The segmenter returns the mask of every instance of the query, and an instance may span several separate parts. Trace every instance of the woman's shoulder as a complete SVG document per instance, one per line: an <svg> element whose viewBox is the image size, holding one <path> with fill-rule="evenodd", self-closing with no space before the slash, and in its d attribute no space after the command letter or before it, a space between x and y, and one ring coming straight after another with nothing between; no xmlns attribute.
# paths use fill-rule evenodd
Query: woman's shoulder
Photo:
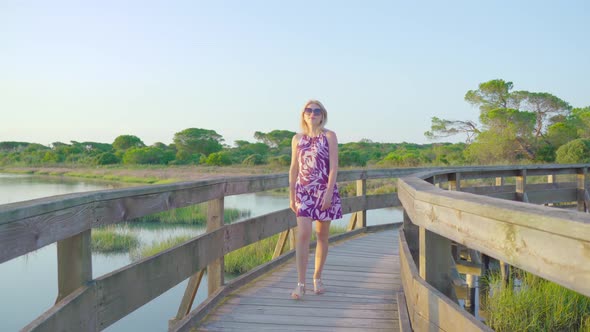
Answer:
<svg viewBox="0 0 590 332"><path fill-rule="evenodd" d="M292 139L292 143L296 143L295 144L299 143L299 142L304 136L304 134L302 133L296 133L293 137Z"/></svg>
<svg viewBox="0 0 590 332"><path fill-rule="evenodd" d="M333 131L326 128L324 128L324 134L325 134L327 138L336 138L336 133Z"/></svg>

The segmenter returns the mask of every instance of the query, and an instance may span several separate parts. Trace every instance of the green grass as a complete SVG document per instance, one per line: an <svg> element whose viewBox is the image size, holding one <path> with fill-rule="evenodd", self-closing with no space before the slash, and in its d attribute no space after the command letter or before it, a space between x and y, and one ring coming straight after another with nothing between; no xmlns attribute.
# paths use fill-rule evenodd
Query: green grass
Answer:
<svg viewBox="0 0 590 332"><path fill-rule="evenodd" d="M172 247L187 241L193 237L188 235L181 236L171 237L164 241L152 243L152 245L142 247L136 250L131 251L130 254L133 261L138 260L147 257L152 256L156 254Z"/></svg>
<svg viewBox="0 0 590 332"><path fill-rule="evenodd" d="M166 224L177 224L200 225L205 225L207 221L207 204L205 203L186 207L168 210L134 219L133 222L158 222ZM224 209L224 223L230 223L242 217L248 217L251 215L251 211L231 208Z"/></svg>
<svg viewBox="0 0 590 332"><path fill-rule="evenodd" d="M272 236L232 252L226 255L224 260L225 272L234 275L239 275L271 260L278 240L278 234ZM338 234L346 232L346 227L330 226L330 235ZM312 241L315 241L315 232L312 235Z"/></svg>
<svg viewBox="0 0 590 332"><path fill-rule="evenodd" d="M581 331L590 332L590 298L538 277L526 272L517 270L522 278L522 284L519 289L515 289L512 283L506 287L502 287L499 274L491 274L486 281L491 287L491 295L486 298L484 303L489 314L488 325L496 331Z"/></svg>
<svg viewBox="0 0 590 332"><path fill-rule="evenodd" d="M91 250L96 252L105 253L126 252L131 249L135 248L139 245L139 241L136 235L131 234L127 231L123 234L116 231L115 227L111 226L99 228L93 229L91 233Z"/></svg>

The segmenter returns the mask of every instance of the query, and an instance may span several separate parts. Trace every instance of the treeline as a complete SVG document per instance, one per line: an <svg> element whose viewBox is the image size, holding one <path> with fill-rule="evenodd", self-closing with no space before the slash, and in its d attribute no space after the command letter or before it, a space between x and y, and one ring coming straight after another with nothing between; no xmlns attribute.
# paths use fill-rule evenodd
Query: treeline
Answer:
<svg viewBox="0 0 590 332"><path fill-rule="evenodd" d="M366 166L405 167L428 165L448 165L518 163L590 163L590 107L573 108L566 101L545 92L513 91L513 83L498 79L479 84L478 89L466 91L465 100L479 109L479 121L461 120L451 120L433 117L430 131L425 132L426 137L433 140L463 133L466 138L465 143L434 143L430 144L398 143L379 143L364 139L358 142L339 144L339 163L341 167L362 167ZM198 128L190 128L175 133L172 144L156 143L147 147L139 137L132 135L120 135L111 143L87 142L55 142L47 146L35 143L21 142L0 142L0 166L82 165L143 164L176 165L209 165L220 166L241 164L251 166L256 165L289 166L291 157L291 139L295 133L287 130L254 133L254 142L239 140L231 147L225 144L223 137L213 130Z"/></svg>
<svg viewBox="0 0 590 332"><path fill-rule="evenodd" d="M211 129L189 128L175 134L173 143L165 144L160 142L147 146L139 137L132 135L120 135L112 143L84 142L72 141L68 144L60 142L55 142L48 146L34 143L20 142L0 142L0 166L8 166L81 165L86 166L119 164L128 165L146 164L159 165L210 165L215 166L238 165L267 165L280 167L289 166L291 158L291 139L295 133L287 130L274 130L268 133L258 132L254 134L255 142L236 141L234 147L224 145L223 137ZM466 144L437 143L433 144L394 143L378 143L367 140L358 142L339 144L339 163L341 167L361 167L369 165L396 166L410 167L425 164L460 164L465 162L462 155Z"/></svg>

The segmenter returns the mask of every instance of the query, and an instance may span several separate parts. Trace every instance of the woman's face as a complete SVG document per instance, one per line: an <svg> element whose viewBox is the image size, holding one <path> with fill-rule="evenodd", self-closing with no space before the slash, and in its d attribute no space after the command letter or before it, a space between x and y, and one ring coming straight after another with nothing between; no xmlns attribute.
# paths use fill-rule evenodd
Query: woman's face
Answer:
<svg viewBox="0 0 590 332"><path fill-rule="evenodd" d="M305 107L304 114L304 119L305 121L309 126L316 127L320 125L323 117L320 106L314 103L310 103Z"/></svg>

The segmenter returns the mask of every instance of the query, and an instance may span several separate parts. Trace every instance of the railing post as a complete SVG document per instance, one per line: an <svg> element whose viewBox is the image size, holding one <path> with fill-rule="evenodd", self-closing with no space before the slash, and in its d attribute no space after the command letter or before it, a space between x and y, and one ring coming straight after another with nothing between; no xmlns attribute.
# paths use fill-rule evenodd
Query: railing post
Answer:
<svg viewBox="0 0 590 332"><path fill-rule="evenodd" d="M588 212L588 203L586 199L588 195L586 190L587 172L587 168L584 167L577 170L577 210L581 212Z"/></svg>
<svg viewBox="0 0 590 332"><path fill-rule="evenodd" d="M423 227L419 227L419 272L421 277L428 283L454 301L457 302L456 294L452 284L452 280L450 275L451 267L450 261L451 249L451 241L448 239L428 230Z"/></svg>
<svg viewBox="0 0 590 332"><path fill-rule="evenodd" d="M361 179L356 181L356 196L363 196L364 200L363 210L361 211L354 212L351 216L347 229L349 231L353 230L357 228L362 228L366 227L366 179Z"/></svg>
<svg viewBox="0 0 590 332"><path fill-rule="evenodd" d="M502 177L496 177L495 180L495 186L503 186L504 184L504 178Z"/></svg>
<svg viewBox="0 0 590 332"><path fill-rule="evenodd" d="M461 175L458 171L457 173L453 173L449 174L448 179L448 190L453 191L461 191Z"/></svg>
<svg viewBox="0 0 590 332"><path fill-rule="evenodd" d="M405 209L403 209L403 228L407 244L410 251L415 262L415 265L420 265L417 259L419 256L419 228L417 225L413 224L410 218Z"/></svg>
<svg viewBox="0 0 590 332"><path fill-rule="evenodd" d="M548 174L547 177L547 183L550 184L555 184L557 179L556 178L556 174ZM551 203L546 203L545 206L552 206L555 204Z"/></svg>
<svg viewBox="0 0 590 332"><path fill-rule="evenodd" d="M58 294L56 304L73 291L82 286L92 279L91 239L91 230L87 230L68 238L57 242L58 276Z"/></svg>
<svg viewBox="0 0 590 332"><path fill-rule="evenodd" d="M208 265L207 267L208 295L210 296L224 284L224 257L222 256ZM222 227L224 223L224 197L208 201L208 209L207 232L213 231Z"/></svg>
<svg viewBox="0 0 590 332"><path fill-rule="evenodd" d="M366 223L366 179L361 179L356 181L357 192L357 196L362 196L364 200L365 203L363 205L364 209L362 211L358 211L357 214L357 225L361 224L360 225L360 227L364 228L367 226Z"/></svg>
<svg viewBox="0 0 590 332"><path fill-rule="evenodd" d="M526 193L526 176L527 172L526 169L521 169L523 170L519 170L517 176L515 177L516 181L516 199L519 201L528 203L528 197Z"/></svg>

